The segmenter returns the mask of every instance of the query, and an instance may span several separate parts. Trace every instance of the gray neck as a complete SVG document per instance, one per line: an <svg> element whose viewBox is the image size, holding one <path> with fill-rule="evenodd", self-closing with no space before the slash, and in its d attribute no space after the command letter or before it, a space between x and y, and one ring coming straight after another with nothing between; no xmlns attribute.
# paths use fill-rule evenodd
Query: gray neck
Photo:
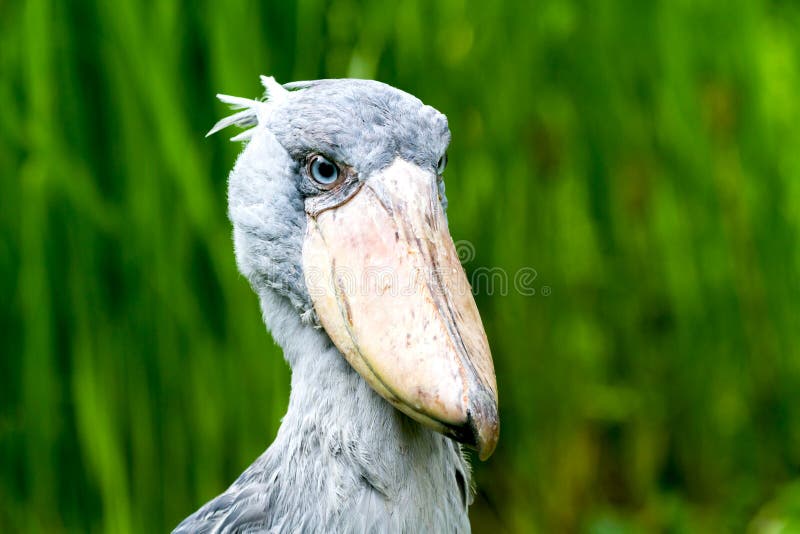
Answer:
<svg viewBox="0 0 800 534"><path fill-rule="evenodd" d="M259 292L265 322L292 367L292 385L289 407L274 443L242 476L235 485L258 479L273 496L275 507L286 513L281 525L338 525L337 530L363 530L373 527L405 530L418 527L469 530L466 509L469 498L469 469L456 443L406 417L377 395L351 367L322 330L306 324L287 300L267 288Z"/></svg>

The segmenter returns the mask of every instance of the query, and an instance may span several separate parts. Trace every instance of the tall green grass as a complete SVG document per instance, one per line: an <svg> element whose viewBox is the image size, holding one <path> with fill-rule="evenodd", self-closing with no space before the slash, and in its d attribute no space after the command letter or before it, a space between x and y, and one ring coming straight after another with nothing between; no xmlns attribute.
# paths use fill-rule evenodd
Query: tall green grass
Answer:
<svg viewBox="0 0 800 534"><path fill-rule="evenodd" d="M452 233L475 244L477 254L465 268L536 269L535 295L476 295L493 349L501 397L502 437L495 457L474 467L480 492L472 512L475 530L619 532L761 530L800 522L800 12L792 2L750 0L645 2L413 0L394 6L348 0L284 2L119 2L27 0L0 3L0 293L5 301L0 308L0 532L154 532L166 530L226 486L271 442L287 403L289 371L262 325L256 299L235 269L225 203L225 177L240 147L203 134L225 111L213 94L259 95L258 74L273 74L279 81L346 76L377 78L413 93L448 114L453 136L447 178Z"/></svg>

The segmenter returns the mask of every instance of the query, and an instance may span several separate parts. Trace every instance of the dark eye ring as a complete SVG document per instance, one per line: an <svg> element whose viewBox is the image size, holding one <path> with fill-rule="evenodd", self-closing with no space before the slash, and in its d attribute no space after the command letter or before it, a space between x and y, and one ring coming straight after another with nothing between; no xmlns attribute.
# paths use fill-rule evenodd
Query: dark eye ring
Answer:
<svg viewBox="0 0 800 534"><path fill-rule="evenodd" d="M323 156L319 155L314 155L309 161L307 166L308 174L313 181L318 185L326 189L335 186L339 181L342 174L338 166Z"/></svg>
<svg viewBox="0 0 800 534"><path fill-rule="evenodd" d="M439 160L437 164L437 173L438 175L442 175L447 166L448 158L447 154L445 153Z"/></svg>

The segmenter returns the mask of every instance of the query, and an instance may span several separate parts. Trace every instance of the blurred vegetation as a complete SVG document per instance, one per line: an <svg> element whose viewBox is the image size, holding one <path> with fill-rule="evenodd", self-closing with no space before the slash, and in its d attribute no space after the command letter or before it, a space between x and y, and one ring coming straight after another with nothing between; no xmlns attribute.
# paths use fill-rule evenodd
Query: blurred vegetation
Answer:
<svg viewBox="0 0 800 534"><path fill-rule="evenodd" d="M542 0L534 2L406 1L394 6L350 0L283 2L174 2L24 0L0 3L0 284L0 463L0 532L163 532L229 484L272 440L288 401L288 369L261 323L256 298L235 268L225 203L225 179L240 146L203 135L225 111L213 94L260 95L259 74L272 74L280 81L347 76L379 79L409 91L449 115L453 136L447 175L452 233L475 244L477 255L465 267L536 268L537 295L477 295L494 353L501 393L502 437L494 458L475 467L480 494L471 512L476 530L522 532L787 532L800 530L800 10L789 1L632 1Z"/></svg>

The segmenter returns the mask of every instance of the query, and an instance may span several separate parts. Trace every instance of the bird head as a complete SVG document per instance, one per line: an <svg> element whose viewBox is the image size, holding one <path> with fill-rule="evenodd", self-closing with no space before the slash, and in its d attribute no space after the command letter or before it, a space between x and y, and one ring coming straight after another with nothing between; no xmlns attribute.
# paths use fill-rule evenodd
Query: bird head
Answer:
<svg viewBox="0 0 800 534"><path fill-rule="evenodd" d="M267 96L260 101L220 95L220 99L240 111L220 121L209 134L231 125L250 128L232 139L248 141L229 179L229 214L233 223L237 263L256 291L266 287L288 298L309 323L322 328L349 363L378 394L416 421L476 449L483 460L495 449L499 431L496 381L489 346L473 296L448 229L443 177L450 134L446 116L407 93L378 82L362 80L322 80L281 85L267 77L262 77Z"/></svg>

